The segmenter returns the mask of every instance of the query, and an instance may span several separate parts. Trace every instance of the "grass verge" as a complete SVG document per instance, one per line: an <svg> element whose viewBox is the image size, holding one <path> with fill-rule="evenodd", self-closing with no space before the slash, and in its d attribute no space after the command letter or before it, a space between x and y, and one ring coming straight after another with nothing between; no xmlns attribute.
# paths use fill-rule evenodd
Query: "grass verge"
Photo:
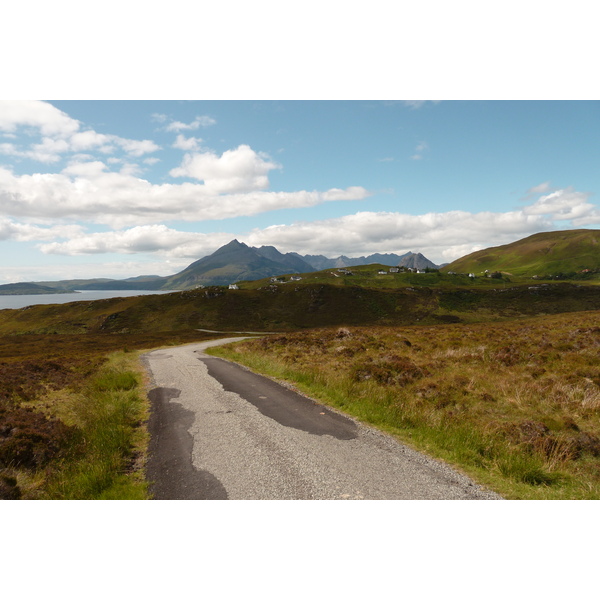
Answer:
<svg viewBox="0 0 600 600"><path fill-rule="evenodd" d="M142 375L139 371L137 353L118 352L110 355L106 364L88 380L80 391L63 398L59 411L61 418L74 432L60 462L55 465L46 483L43 497L59 499L147 499L148 492L141 461L145 455L148 439L146 430L142 425L147 419L147 405L142 388Z"/></svg>

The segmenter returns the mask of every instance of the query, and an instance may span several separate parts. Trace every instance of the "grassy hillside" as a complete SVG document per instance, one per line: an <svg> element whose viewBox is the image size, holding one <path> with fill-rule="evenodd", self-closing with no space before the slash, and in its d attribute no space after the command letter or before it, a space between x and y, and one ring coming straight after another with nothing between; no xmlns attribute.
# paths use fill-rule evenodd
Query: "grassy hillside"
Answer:
<svg viewBox="0 0 600 600"><path fill-rule="evenodd" d="M468 255L444 267L442 272L473 273L480 274L486 270L501 272L524 276L539 276L561 274L575 274L587 269L594 271L600 270L600 230L581 230L539 233L506 245L486 249Z"/></svg>
<svg viewBox="0 0 600 600"><path fill-rule="evenodd" d="M318 284L347 287L357 287L379 289L406 289L412 287L443 288L486 288L490 289L506 283L522 284L531 282L527 279L512 279L505 276L495 279L484 277L471 278L466 274L456 274L450 275L437 270L432 270L428 272L418 273L405 270L397 273L390 273L390 267L382 264L371 264L351 267L343 269L331 268L314 272L303 273L299 275L289 274L276 277L276 284L294 288L308 284ZM238 282L239 289L263 289L268 287L273 283L270 278ZM299 281L291 278L302 277Z"/></svg>
<svg viewBox="0 0 600 600"><path fill-rule="evenodd" d="M0 334L61 334L106 333L132 334L188 330L198 328L229 331L249 330L260 331L282 331L340 325L400 325L503 320L537 315L600 309L600 286L565 283L543 283L515 286L500 281L498 287L442 288L408 286L392 289L305 283L269 285L261 289L233 290L217 287L166 294L76 302L56 305L38 305L16 310L0 310Z"/></svg>

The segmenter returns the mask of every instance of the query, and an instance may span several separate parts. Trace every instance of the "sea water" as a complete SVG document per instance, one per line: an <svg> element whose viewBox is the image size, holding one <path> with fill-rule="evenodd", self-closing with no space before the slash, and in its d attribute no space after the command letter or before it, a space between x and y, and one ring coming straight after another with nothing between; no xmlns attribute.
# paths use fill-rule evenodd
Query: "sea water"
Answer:
<svg viewBox="0 0 600 600"><path fill-rule="evenodd" d="M88 301L120 297L127 297L145 295L173 293L173 291L121 290L84 290L76 293L54 294L24 295L0 295L0 310L5 309L18 309L33 305L44 304L59 304L80 301Z"/></svg>

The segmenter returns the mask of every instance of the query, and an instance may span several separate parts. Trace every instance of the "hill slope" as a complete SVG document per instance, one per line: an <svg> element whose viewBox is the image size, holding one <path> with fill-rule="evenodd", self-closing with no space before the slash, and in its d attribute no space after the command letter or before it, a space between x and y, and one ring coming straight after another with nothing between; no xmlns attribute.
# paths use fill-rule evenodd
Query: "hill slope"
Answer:
<svg viewBox="0 0 600 600"><path fill-rule="evenodd" d="M349 287L321 284L269 285L261 289L231 290L216 287L165 294L89 301L81 301L55 305L36 305L24 309L0 311L0 336L13 334L150 333L199 329L230 331L285 331L308 328L343 325L385 325L435 324L513 319L528 316L600 309L600 286L565 283L550 283L536 286L526 285L485 289L444 289L408 287L401 289L377 289L354 286Z"/></svg>
<svg viewBox="0 0 600 600"><path fill-rule="evenodd" d="M577 230L539 233L506 245L486 249L470 254L455 261L444 267L442 271L467 272L480 273L486 270L506 272L516 275L551 275L561 273L577 273L586 269L595 270L600 269L600 230L591 230L581 229Z"/></svg>
<svg viewBox="0 0 600 600"><path fill-rule="evenodd" d="M62 289L58 289L54 287L33 283L27 283L13 283L0 285L0 295L28 295L53 294L68 293L69 290Z"/></svg>

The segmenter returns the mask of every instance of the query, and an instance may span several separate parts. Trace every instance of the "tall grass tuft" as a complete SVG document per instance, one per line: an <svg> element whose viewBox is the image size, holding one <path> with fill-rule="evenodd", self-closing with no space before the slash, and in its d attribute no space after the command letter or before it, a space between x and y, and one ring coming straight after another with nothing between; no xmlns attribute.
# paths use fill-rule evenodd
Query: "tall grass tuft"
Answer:
<svg viewBox="0 0 600 600"><path fill-rule="evenodd" d="M139 468L135 468L136 455L142 454L147 441L145 432L141 426L146 418L146 405L140 390L140 375L132 370L132 354L119 353L111 356L110 362L85 384L80 393L72 396L69 401L69 419L76 429L68 454L48 482L47 487L48 497L62 499L145 499L148 495L147 485Z"/></svg>

